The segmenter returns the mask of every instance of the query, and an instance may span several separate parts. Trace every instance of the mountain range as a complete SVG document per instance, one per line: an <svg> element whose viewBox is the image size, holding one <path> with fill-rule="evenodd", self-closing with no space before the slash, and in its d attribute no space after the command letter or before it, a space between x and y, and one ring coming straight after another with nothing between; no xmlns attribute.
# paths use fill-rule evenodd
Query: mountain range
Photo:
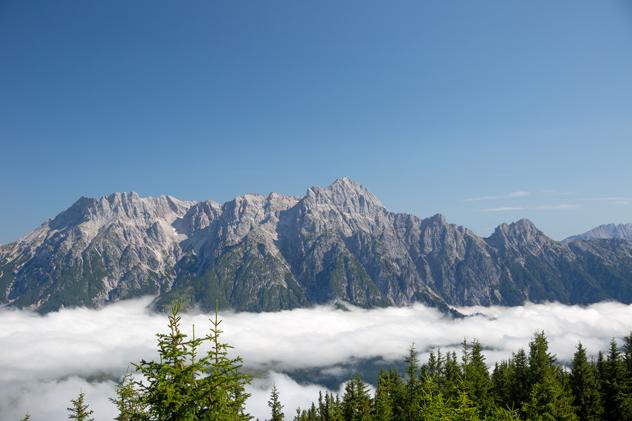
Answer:
<svg viewBox="0 0 632 421"><path fill-rule="evenodd" d="M572 236L564 240L566 242L570 242L576 240L612 239L618 239L632 241L632 224L605 224L594 228L582 234Z"/></svg>
<svg viewBox="0 0 632 421"><path fill-rule="evenodd" d="M184 307L214 308L215 304L240 311L273 311L340 301L366 307L424 303L444 309L465 305L519 305L526 301L557 301L569 304L585 304L605 300L632 302L632 239L628 228L601 228L561 242L550 239L527 219L498 226L490 237L483 238L464 227L448 223L442 214L423 219L409 214L389 212L363 185L342 177L326 187L310 187L303 197L247 194L222 204L211 201L182 201L170 196L142 197L134 193L115 193L98 199L81 197L75 204L18 241L0 247L0 304L46 312L70 306L98 307L119 300L150 294L157 296L152 306L161 310L179 301Z"/></svg>

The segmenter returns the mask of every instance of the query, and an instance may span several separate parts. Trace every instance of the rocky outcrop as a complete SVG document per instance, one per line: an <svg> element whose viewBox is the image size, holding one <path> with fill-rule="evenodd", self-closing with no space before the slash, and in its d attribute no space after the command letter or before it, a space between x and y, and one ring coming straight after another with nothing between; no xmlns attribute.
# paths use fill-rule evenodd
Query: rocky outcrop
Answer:
<svg viewBox="0 0 632 421"><path fill-rule="evenodd" d="M612 239L617 239L629 241L632 241L632 224L604 224L590 230L582 234L570 237L563 241L568 242L578 240Z"/></svg>
<svg viewBox="0 0 632 421"><path fill-rule="evenodd" d="M181 255L180 243L187 237L178 233L172 224L184 215L194 203L181 201L171 197L143 198L134 193L117 193L98 199L82 198L55 218L46 222L33 232L17 242L5 248L5 256L0 271L0 298L3 302L20 307L32 307L44 311L56 309L60 307L81 305L92 306L144 294L158 294L170 288L175 273L174 268Z"/></svg>
<svg viewBox="0 0 632 421"><path fill-rule="evenodd" d="M585 304L606 299L632 302L632 243L624 240L577 240L557 243L527 220L500 225L489 238L481 238L466 228L448 223L441 214L424 219L412 215L389 212L369 190L346 177L326 187L310 187L302 199L273 193L266 196L247 194L225 203L180 201L168 196L144 199L133 193L115 194L98 199L84 198L18 242L0 248L0 300L7 305L49 311L65 306L97 306L133 296L156 294L155 307L164 308L177 301L186 306L214 307L215 303L238 310L265 311L294 308L341 300L362 306L406 305L417 301L447 309L450 305L516 305L528 300Z"/></svg>

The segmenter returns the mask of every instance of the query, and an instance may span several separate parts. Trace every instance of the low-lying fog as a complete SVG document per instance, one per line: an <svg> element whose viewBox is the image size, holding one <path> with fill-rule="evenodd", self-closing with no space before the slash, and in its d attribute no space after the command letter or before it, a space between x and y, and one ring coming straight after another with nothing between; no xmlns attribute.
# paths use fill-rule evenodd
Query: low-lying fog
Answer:
<svg viewBox="0 0 632 421"><path fill-rule="evenodd" d="M257 374L249 390L252 395L247 406L251 415L264 419L269 416L267 402L272 384L277 384L287 416L293 416L297 406L305 407L316 398L325 383L338 392L340 384L322 379L345 379L363 361L387 365L401 361L411 343L415 343L423 362L431 346L447 350L453 348L459 349L463 338L477 338L486 349L485 355L489 364L510 356L511 352L526 346L536 330L543 329L550 341L551 350L562 360L569 360L579 340L593 353L606 348L611 337L620 338L632 331L632 306L615 303L602 303L585 307L554 304L528 304L520 307L462 308L462 313L475 315L462 319L449 319L433 309L422 306L365 310L351 307L346 311L326 306L273 313L223 313L224 340L235 347L235 352L244 358L247 367ZM33 420L64 419L69 400L84 391L97 421L112 419L116 413L108 398L114 396L114 380L124 373L132 361L155 358L155 333L166 329L166 316L153 314L145 310L150 298L113 304L100 310L72 309L41 316L28 311L0 310L0 421L16 420L29 410ZM197 332L208 328L208 314L183 316L183 326L187 331L194 322Z"/></svg>

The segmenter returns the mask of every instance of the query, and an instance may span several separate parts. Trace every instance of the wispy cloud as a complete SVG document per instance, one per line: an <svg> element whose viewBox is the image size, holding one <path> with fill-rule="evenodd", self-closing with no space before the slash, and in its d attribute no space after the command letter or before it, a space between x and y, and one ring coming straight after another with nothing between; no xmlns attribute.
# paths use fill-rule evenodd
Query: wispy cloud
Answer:
<svg viewBox="0 0 632 421"><path fill-rule="evenodd" d="M534 211L561 210L568 210L575 209L581 207L577 204L571 203L560 203L558 204L548 204L533 206L503 206L483 209L482 211L487 212L504 212L527 211L531 210Z"/></svg>
<svg viewBox="0 0 632 421"><path fill-rule="evenodd" d="M605 202L610 204L623 205L628 205L632 204L632 197L626 196L607 196L603 197L587 197L576 199L578 200L588 202Z"/></svg>
<svg viewBox="0 0 632 421"><path fill-rule="evenodd" d="M561 203L559 204L555 204L543 205L537 206L532 209L536 210L559 210L576 209L580 207L578 204L570 203Z"/></svg>
<svg viewBox="0 0 632 421"><path fill-rule="evenodd" d="M467 198L463 202L497 201L496 206L480 209L480 211L487 212L504 212L537 211L566 210L576 209L583 206L580 204L597 203L601 203L609 205L621 205L625 206L632 205L632 196L619 195L617 196L591 196L578 197L576 192L548 189L542 189L533 193L526 191L515 191L502 195L491 195ZM545 202L555 200L570 202L561 203L547 203L538 205L532 204L528 204L536 201ZM528 202L522 201L516 202L502 203L504 200L522 198L529 198Z"/></svg>
<svg viewBox="0 0 632 421"><path fill-rule="evenodd" d="M569 191L561 191L554 189L544 189L540 191L542 192L541 193L546 195L549 196L568 196L575 195L576 193Z"/></svg>
<svg viewBox="0 0 632 421"><path fill-rule="evenodd" d="M514 191L507 194L501 195L492 195L476 197L468 198L463 201L468 202L474 202L481 201L496 200L503 199L518 198L525 197L530 195L530 193L526 191Z"/></svg>
<svg viewBox="0 0 632 421"><path fill-rule="evenodd" d="M525 210L527 208L523 207L518 207L504 206L502 207L498 207L483 209L484 212L508 212Z"/></svg>

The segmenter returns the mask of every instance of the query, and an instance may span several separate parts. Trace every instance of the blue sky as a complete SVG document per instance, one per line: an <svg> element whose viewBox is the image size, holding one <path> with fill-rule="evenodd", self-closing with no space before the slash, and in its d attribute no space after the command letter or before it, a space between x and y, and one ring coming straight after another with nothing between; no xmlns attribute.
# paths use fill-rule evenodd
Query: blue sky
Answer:
<svg viewBox="0 0 632 421"><path fill-rule="evenodd" d="M370 188L389 209L427 216L440 212L450 220L487 236L498 223L528 217L556 239L608 222L632 222L632 7L627 0L441 1L265 1L33 1L5 0L0 2L0 244L12 241L70 205L80 196L98 196L115 191L136 191L143 195L171 194L180 198L226 200L246 192L302 194L309 185L326 185L339 176L348 175Z"/></svg>

